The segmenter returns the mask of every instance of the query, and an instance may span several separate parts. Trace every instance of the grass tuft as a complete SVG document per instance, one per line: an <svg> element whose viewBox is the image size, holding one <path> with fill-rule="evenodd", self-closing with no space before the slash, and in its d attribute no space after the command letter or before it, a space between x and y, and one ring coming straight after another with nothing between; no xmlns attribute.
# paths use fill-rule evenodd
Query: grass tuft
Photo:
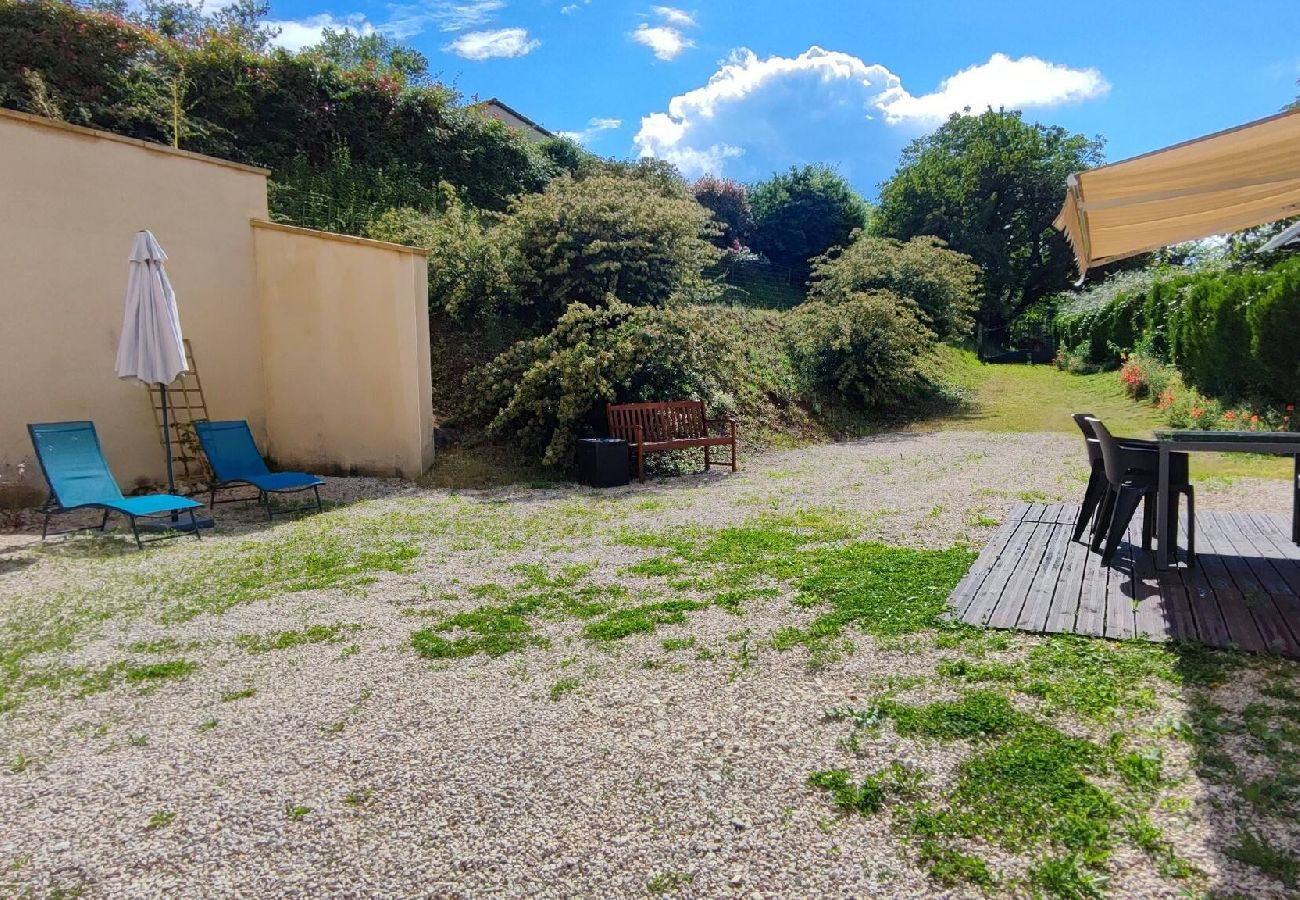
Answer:
<svg viewBox="0 0 1300 900"><path fill-rule="evenodd" d="M198 664L184 659L176 659L162 662L129 667L125 671L125 679L130 682L147 682L182 679L188 676L198 668Z"/></svg>
<svg viewBox="0 0 1300 900"><path fill-rule="evenodd" d="M942 740L965 739L985 739L1003 736L1031 722L1030 717L1016 710L1005 696L990 691L974 691L955 701L938 701L922 706L911 706L890 701L881 705L881 712L894 720L899 735L928 737Z"/></svg>
<svg viewBox="0 0 1300 900"><path fill-rule="evenodd" d="M592 640L607 641L620 640L633 634L653 632L659 625L681 624L686 621L685 612L707 608L707 603L686 599L673 599L616 610L584 627L584 636Z"/></svg>
<svg viewBox="0 0 1300 900"><path fill-rule="evenodd" d="M247 634L239 635L235 640L239 646L251 653L261 653L289 649L300 646L321 643L340 643L348 633L359 630L362 625L338 623L329 625L312 625L300 630L287 630L263 636Z"/></svg>

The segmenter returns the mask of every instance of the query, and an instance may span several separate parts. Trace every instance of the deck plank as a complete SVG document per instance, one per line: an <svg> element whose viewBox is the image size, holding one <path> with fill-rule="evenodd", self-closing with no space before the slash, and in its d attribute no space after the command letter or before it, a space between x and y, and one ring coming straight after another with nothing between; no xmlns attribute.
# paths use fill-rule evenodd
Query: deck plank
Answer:
<svg viewBox="0 0 1300 900"><path fill-rule="evenodd" d="M1269 650L1275 653L1294 656L1300 653L1300 647L1287 622L1272 589L1284 585L1268 565L1262 565L1257 550L1241 537L1230 523L1219 517L1211 517L1206 524L1206 530L1224 553L1222 559L1243 597L1246 605L1256 622ZM1266 573L1271 576L1266 584L1262 576Z"/></svg>
<svg viewBox="0 0 1300 900"><path fill-rule="evenodd" d="M963 620L970 624L985 625L999 603L1006 588L1026 552L1030 538L1037 527L1036 523L1022 521L1016 525L1008 541L979 590L963 614Z"/></svg>
<svg viewBox="0 0 1300 900"><path fill-rule="evenodd" d="M1213 588L1206 576L1203 566L1195 565L1160 573L1162 577L1176 577L1180 579L1194 623L1195 633L1187 639L1218 647L1234 646ZM1185 516L1179 519L1179 539L1183 547L1188 547L1187 521Z"/></svg>
<svg viewBox="0 0 1300 900"><path fill-rule="evenodd" d="M1088 568L1097 564L1097 558L1090 553L1086 543L1069 540L1073 527L1073 522L1063 526L1067 540L1057 586L1053 595L1043 630L1052 633L1068 633L1074 631L1079 609L1084 584Z"/></svg>
<svg viewBox="0 0 1300 900"><path fill-rule="evenodd" d="M1195 633L1181 580L1163 581L1158 577L1153 553L1136 551L1132 559L1132 576L1135 636L1154 641L1162 641L1188 635L1194 638Z"/></svg>
<svg viewBox="0 0 1300 900"><path fill-rule="evenodd" d="M1047 540L1054 525L1040 521L1035 524L1026 523L1025 527L1032 527L1020 564L1012 572L1000 599L986 621L989 628L1015 628L1021 612L1028 598L1029 588L1042 564L1046 551Z"/></svg>
<svg viewBox="0 0 1300 900"><path fill-rule="evenodd" d="M1099 554L1090 551L1085 564L1084 575L1076 621L1076 633L1094 636L1105 636L1105 619L1106 597L1109 587L1109 581L1114 570L1109 566L1102 564Z"/></svg>
<svg viewBox="0 0 1300 900"><path fill-rule="evenodd" d="M1252 652L1262 652L1268 649L1268 645L1239 588L1227 567L1231 552L1222 542L1217 529L1212 526L1214 519L1212 513L1198 516L1197 528L1198 534L1197 566L1204 571L1205 576L1213 590L1229 634L1230 644Z"/></svg>
<svg viewBox="0 0 1300 900"><path fill-rule="evenodd" d="M1108 566L1111 570L1108 580L1109 585L1105 598L1105 620L1103 636L1114 639L1128 639L1136 636L1133 599L1133 553L1140 549L1140 514L1134 517Z"/></svg>
<svg viewBox="0 0 1300 900"><path fill-rule="evenodd" d="M1233 542L1240 552L1248 545L1251 555L1246 557L1246 562L1269 594L1286 630L1296 647L1300 649L1300 590L1300 568L1294 561L1286 559L1268 533L1257 531L1247 517L1236 514L1226 514L1221 517L1229 527Z"/></svg>
<svg viewBox="0 0 1300 900"><path fill-rule="evenodd" d="M953 615L972 624L1032 631L1065 632L1120 638L1191 641L1300 658L1300 548L1290 542L1288 524L1271 515L1204 511L1198 520L1201 549L1196 566L1156 571L1153 555L1140 548L1140 518L1132 523L1111 565L1105 567L1084 543L1070 540L1078 507L1071 504L1017 504L992 536L949 599ZM1179 520L1179 533L1185 546L1186 519Z"/></svg>
<svg viewBox="0 0 1300 900"><path fill-rule="evenodd" d="M949 604L955 611L959 618L963 618L971 603L982 586L989 573L1005 551L1008 543L1019 526L1023 512L1022 503L1019 510L1020 516L1010 517L1000 525L973 563L949 599Z"/></svg>
<svg viewBox="0 0 1300 900"><path fill-rule="evenodd" d="M1053 598L1060 585L1072 527L1059 523L1061 511L1059 505L1054 512L1054 522L1046 536L1044 557L1027 590L1026 600L1015 623L1016 629L1038 632L1044 631L1051 609Z"/></svg>

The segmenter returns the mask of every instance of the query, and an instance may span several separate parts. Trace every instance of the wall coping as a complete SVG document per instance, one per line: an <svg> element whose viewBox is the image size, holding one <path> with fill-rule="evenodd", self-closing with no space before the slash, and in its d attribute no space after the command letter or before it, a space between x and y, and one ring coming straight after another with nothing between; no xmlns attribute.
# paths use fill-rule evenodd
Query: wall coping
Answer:
<svg viewBox="0 0 1300 900"><path fill-rule="evenodd" d="M364 246L427 257L430 252L427 248L412 247L407 245L300 227L253 217L249 222L252 227Z"/></svg>
<svg viewBox="0 0 1300 900"><path fill-rule="evenodd" d="M81 136L135 146L151 152L180 157L267 177L271 174L269 169L248 165L140 139L127 137L103 130L77 125L41 116L8 109L0 109L0 119L7 119L31 125L63 131Z"/></svg>

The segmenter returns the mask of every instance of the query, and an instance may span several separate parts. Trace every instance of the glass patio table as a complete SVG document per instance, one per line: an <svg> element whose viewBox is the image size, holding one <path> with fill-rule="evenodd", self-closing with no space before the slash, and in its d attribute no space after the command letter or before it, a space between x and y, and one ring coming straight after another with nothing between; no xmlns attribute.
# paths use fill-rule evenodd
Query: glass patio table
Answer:
<svg viewBox="0 0 1300 900"><path fill-rule="evenodd" d="M1300 545L1300 432L1245 432L1178 430L1174 431L1157 431L1155 435L1159 448L1156 567L1163 570L1169 567L1170 534L1171 526L1168 503L1170 471L1169 458L1171 452L1238 452L1292 456L1295 460L1293 479L1292 541Z"/></svg>

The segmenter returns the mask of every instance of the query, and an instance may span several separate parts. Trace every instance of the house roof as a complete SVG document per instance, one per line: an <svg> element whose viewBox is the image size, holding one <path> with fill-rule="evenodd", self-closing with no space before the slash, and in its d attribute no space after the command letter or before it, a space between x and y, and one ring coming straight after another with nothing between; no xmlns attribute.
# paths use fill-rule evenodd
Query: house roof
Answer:
<svg viewBox="0 0 1300 900"><path fill-rule="evenodd" d="M474 109L493 106L509 114L537 132L547 137L552 137L553 133L536 122L495 97L493 97L474 105Z"/></svg>

